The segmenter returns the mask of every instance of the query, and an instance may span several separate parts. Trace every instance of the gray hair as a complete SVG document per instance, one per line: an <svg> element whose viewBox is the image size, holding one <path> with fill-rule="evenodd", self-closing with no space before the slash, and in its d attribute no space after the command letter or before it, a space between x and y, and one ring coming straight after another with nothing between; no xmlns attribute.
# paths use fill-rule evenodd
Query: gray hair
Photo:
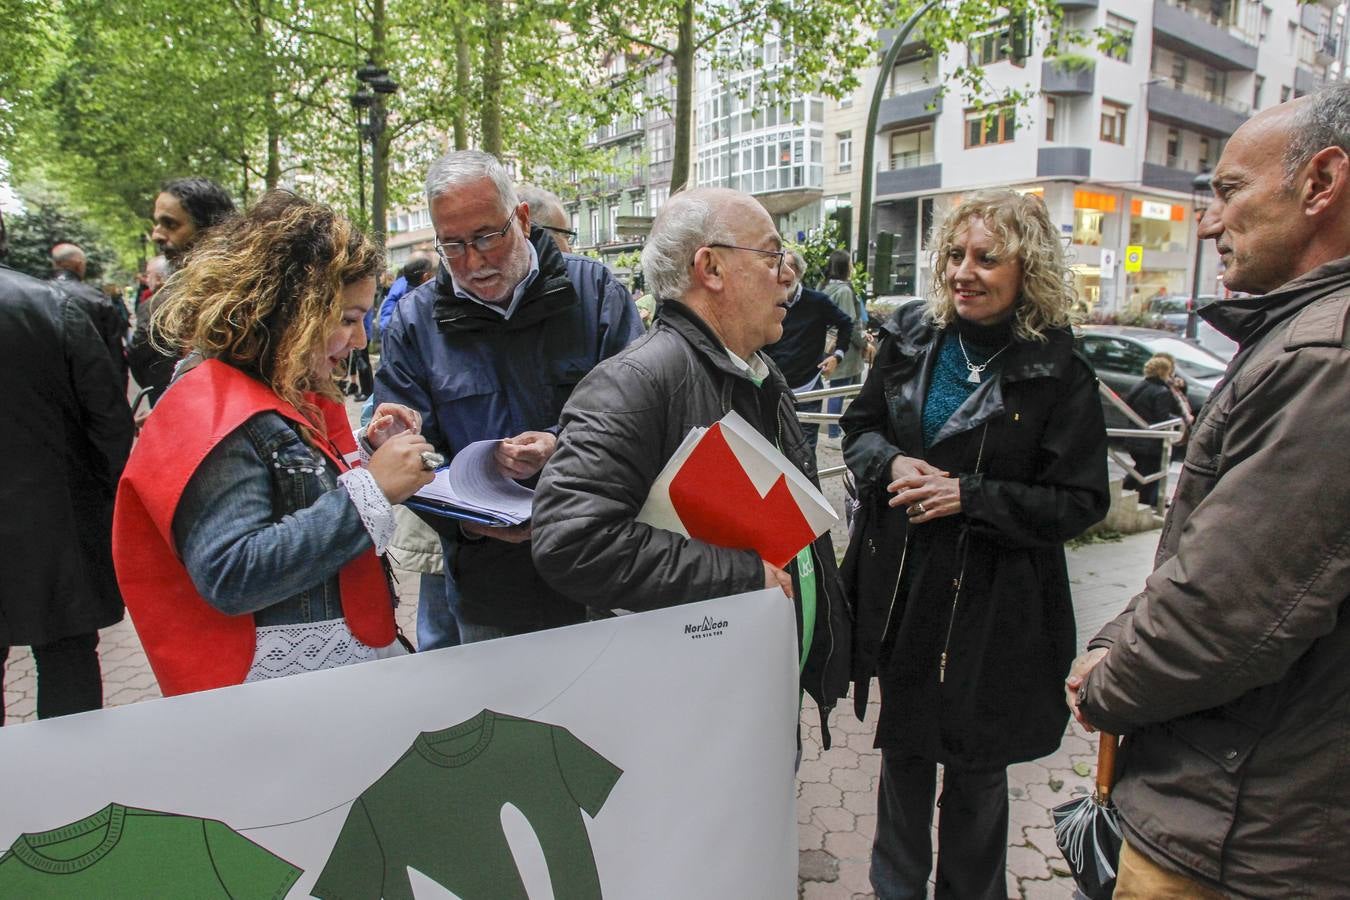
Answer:
<svg viewBox="0 0 1350 900"><path fill-rule="evenodd" d="M803 255L798 249L792 248L787 251L788 256L790 257L792 266L797 274L797 279L800 281L805 278L807 267L806 261Z"/></svg>
<svg viewBox="0 0 1350 900"><path fill-rule="evenodd" d="M732 235L719 214L720 204L704 190L676 195L664 204L653 222L652 230L643 248L641 262L646 284L657 300L682 299L690 288L690 268L695 252L711 243L732 242Z"/></svg>
<svg viewBox="0 0 1350 900"><path fill-rule="evenodd" d="M1294 115L1290 130L1290 139L1282 160L1286 188L1290 187L1299 170L1316 154L1327 147L1338 147L1350 155L1350 83L1340 82L1325 86L1310 96Z"/></svg>
<svg viewBox="0 0 1350 900"><path fill-rule="evenodd" d="M426 198L429 206L433 199L446 193L455 188L487 178L494 184L505 211L513 210L520 203L510 175L497 158L486 152L475 150L458 150L445 154L430 165L426 179Z"/></svg>
<svg viewBox="0 0 1350 900"><path fill-rule="evenodd" d="M563 228L570 227L559 196L552 192L532 184L521 184L516 187L519 198L529 206L531 221L540 225L549 224Z"/></svg>
<svg viewBox="0 0 1350 900"><path fill-rule="evenodd" d="M147 262L147 271L156 271L163 277L167 277L170 273L171 268L166 257L162 255L156 255Z"/></svg>

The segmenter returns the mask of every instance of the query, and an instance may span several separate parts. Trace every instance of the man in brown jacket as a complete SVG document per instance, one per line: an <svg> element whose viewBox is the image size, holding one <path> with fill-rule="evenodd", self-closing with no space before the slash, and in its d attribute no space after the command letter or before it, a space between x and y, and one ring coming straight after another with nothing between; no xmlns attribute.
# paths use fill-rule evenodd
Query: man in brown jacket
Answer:
<svg viewBox="0 0 1350 900"><path fill-rule="evenodd" d="M1126 840L1115 897L1344 897L1350 892L1350 465L1350 131L1350 84L1338 84L1317 95L1263 110L1233 134L1212 177L1215 198L1201 221L1200 235L1216 240L1229 289L1259 295L1212 304L1201 315L1241 345L1223 381L1199 415L1152 572L1142 592L1092 640L1067 679L1069 705L1084 723L1124 737L1115 793Z"/></svg>

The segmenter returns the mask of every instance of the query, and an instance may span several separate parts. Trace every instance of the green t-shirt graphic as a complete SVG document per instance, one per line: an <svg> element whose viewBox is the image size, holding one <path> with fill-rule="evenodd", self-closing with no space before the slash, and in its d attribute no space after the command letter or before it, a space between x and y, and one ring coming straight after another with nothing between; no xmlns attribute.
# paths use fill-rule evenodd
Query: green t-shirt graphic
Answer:
<svg viewBox="0 0 1350 900"><path fill-rule="evenodd" d="M112 804L87 818L47 832L21 835L0 861L0 897L29 898L141 898L160 897L223 898L227 900L275 900L284 896L303 872L217 821Z"/></svg>
<svg viewBox="0 0 1350 900"><path fill-rule="evenodd" d="M513 804L531 825L543 851L556 900L591 900L602 897L599 878L582 811L594 819L623 772L561 727L486 711L443 731L420 734L409 750L354 802L334 848L311 894L322 900L412 900L407 868L413 868L465 900L528 900L500 820L504 804Z"/></svg>

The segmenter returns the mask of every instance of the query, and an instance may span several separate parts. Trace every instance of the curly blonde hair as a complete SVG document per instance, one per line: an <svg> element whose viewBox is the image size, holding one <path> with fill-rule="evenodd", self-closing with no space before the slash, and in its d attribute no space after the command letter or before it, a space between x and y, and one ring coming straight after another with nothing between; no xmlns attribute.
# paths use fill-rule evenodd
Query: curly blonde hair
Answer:
<svg viewBox="0 0 1350 900"><path fill-rule="evenodd" d="M322 429L322 416L304 397L308 391L337 400L342 399L332 378L314 378L314 358L324 352L328 338L339 326L343 311L342 290L353 283L377 276L384 266L384 253L363 233L329 207L285 191L271 191L243 215L213 229L193 247L185 265L162 288L168 298L154 314L151 330L155 340L179 350L196 350L206 358L219 359L258 378Z"/></svg>
<svg viewBox="0 0 1350 900"><path fill-rule="evenodd" d="M1007 190L980 191L964 199L933 226L930 241L933 282L928 303L928 315L940 328L951 324L956 315L955 303L950 283L945 274L947 258L958 236L972 219L980 219L995 241L994 254L996 258L1016 257L1022 266L1021 290L1014 309L1013 332L1019 339L1045 341L1045 330L1067 327L1073 323L1076 294L1064 256L1064 247L1040 197Z"/></svg>

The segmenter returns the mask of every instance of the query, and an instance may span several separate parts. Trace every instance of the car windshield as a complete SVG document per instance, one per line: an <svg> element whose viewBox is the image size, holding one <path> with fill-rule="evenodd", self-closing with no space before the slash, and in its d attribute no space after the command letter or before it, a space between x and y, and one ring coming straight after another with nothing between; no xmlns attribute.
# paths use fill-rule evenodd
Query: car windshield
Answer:
<svg viewBox="0 0 1350 900"><path fill-rule="evenodd" d="M1206 351L1185 341L1170 337L1160 337L1146 342L1150 350L1155 353L1167 353L1173 356L1182 374L1205 379L1221 377L1225 370L1222 360Z"/></svg>
<svg viewBox="0 0 1350 900"><path fill-rule="evenodd" d="M1161 314L1187 313L1187 300L1183 298L1164 298L1153 301L1151 305L1152 311Z"/></svg>

